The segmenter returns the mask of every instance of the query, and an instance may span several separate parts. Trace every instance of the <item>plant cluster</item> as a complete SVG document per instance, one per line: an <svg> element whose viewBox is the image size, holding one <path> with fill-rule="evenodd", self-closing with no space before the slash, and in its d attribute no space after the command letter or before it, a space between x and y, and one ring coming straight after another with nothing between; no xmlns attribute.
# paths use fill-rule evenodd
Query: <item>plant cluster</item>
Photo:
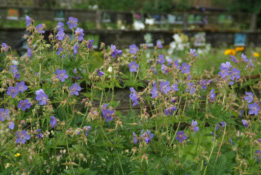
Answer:
<svg viewBox="0 0 261 175"><path fill-rule="evenodd" d="M78 19L70 17L66 24L59 22L53 33L49 35L49 44L43 39L46 28L44 24L34 25L34 20L27 16L26 21L27 30L31 34L26 36L28 42L27 55L20 57L14 56L10 47L3 42L0 49L4 56L1 61L0 92L0 158L0 172L7 174L184 174L196 175L225 174L259 174L261 166L260 162L261 156L261 113L260 109L261 103L259 91L261 86L260 73L258 67L261 61L256 57L250 57L242 53L240 57L232 55L230 59L220 64L218 70L201 71L200 76L194 72L198 69L196 65L201 56L191 48L181 63L166 56L162 44L159 40L147 59L149 50L146 45L139 47L133 44L126 50L119 50L113 43L108 49L103 42L98 53L93 51L93 40L84 40L84 30L78 27ZM127 88L129 98L120 100L116 95L117 91ZM71 40L64 32L65 24L71 29L73 36ZM127 101L128 112L119 110L123 100ZM253 75L255 69L257 73Z"/></svg>

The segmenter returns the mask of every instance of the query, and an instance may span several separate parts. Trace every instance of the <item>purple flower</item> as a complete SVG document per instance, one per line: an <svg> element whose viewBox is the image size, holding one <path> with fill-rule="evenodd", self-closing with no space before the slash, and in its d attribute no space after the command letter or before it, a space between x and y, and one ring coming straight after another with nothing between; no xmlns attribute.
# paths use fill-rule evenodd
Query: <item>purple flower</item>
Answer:
<svg viewBox="0 0 261 175"><path fill-rule="evenodd" d="M113 117L114 111L107 108L109 105L108 104L104 104L101 109L102 114L105 119L106 119L106 122L112 121L113 119Z"/></svg>
<svg viewBox="0 0 261 175"><path fill-rule="evenodd" d="M57 77L60 81L61 79L61 82L64 82L66 78L67 79L69 77L66 73L66 70L64 70L56 69Z"/></svg>
<svg viewBox="0 0 261 175"><path fill-rule="evenodd" d="M32 52L29 46L27 49L27 51L28 57L31 58L32 54Z"/></svg>
<svg viewBox="0 0 261 175"><path fill-rule="evenodd" d="M76 27L77 27L77 25L78 19L73 17L69 17L69 21L68 19L67 24L68 25L70 29L72 29Z"/></svg>
<svg viewBox="0 0 261 175"><path fill-rule="evenodd" d="M199 130L199 127L197 127L197 121L192 120L192 125L191 123L192 129L195 133L196 132Z"/></svg>
<svg viewBox="0 0 261 175"><path fill-rule="evenodd" d="M92 129L91 126L84 126L83 130L86 131L85 135L88 136L90 130Z"/></svg>
<svg viewBox="0 0 261 175"><path fill-rule="evenodd" d="M18 72L17 67L16 65L12 65L11 68L12 73L14 76L16 72L17 73Z"/></svg>
<svg viewBox="0 0 261 175"><path fill-rule="evenodd" d="M104 74L104 72L99 69L97 69L97 73L99 77L102 77Z"/></svg>
<svg viewBox="0 0 261 175"><path fill-rule="evenodd" d="M156 44L158 48L163 48L162 44L160 40L158 40Z"/></svg>
<svg viewBox="0 0 261 175"><path fill-rule="evenodd" d="M129 46L130 52L132 54L136 54L136 52L140 49L134 44L133 44Z"/></svg>
<svg viewBox="0 0 261 175"><path fill-rule="evenodd" d="M69 88L71 97L73 95L77 95L78 96L79 95L79 91L81 91L81 87L77 84L79 83L75 83Z"/></svg>
<svg viewBox="0 0 261 175"><path fill-rule="evenodd" d="M249 115L253 114L258 115L258 113L260 109L259 105L256 103L252 103L254 104L250 104L248 105L249 111Z"/></svg>
<svg viewBox="0 0 261 175"><path fill-rule="evenodd" d="M138 97L136 92L134 88L132 87L130 87L131 94L129 96L133 103L133 106L136 106L138 103Z"/></svg>
<svg viewBox="0 0 261 175"><path fill-rule="evenodd" d="M254 65L251 58L250 57L247 67L250 65L252 67L254 67Z"/></svg>
<svg viewBox="0 0 261 175"><path fill-rule="evenodd" d="M248 128L249 124L248 126L247 120L242 120L243 125L247 128Z"/></svg>
<svg viewBox="0 0 261 175"><path fill-rule="evenodd" d="M4 53L8 52L8 45L6 43L2 43L1 53L2 52L6 52Z"/></svg>
<svg viewBox="0 0 261 175"><path fill-rule="evenodd" d="M224 78L229 75L229 70L225 68L221 67L220 68L220 72L217 74L221 76L221 78Z"/></svg>
<svg viewBox="0 0 261 175"><path fill-rule="evenodd" d="M78 43L75 43L73 47L73 53L74 55L78 53L78 49L79 49Z"/></svg>
<svg viewBox="0 0 261 175"><path fill-rule="evenodd" d="M133 134L133 138L134 136L133 140L134 144L137 144L137 137L134 131Z"/></svg>
<svg viewBox="0 0 261 175"><path fill-rule="evenodd" d="M219 130L220 124L223 128L227 125L226 124L223 120L222 122L219 122L219 124L217 124L216 130Z"/></svg>
<svg viewBox="0 0 261 175"><path fill-rule="evenodd" d="M21 93L28 89L28 86L26 86L24 81L23 81L19 83L16 83L16 86L20 93L21 91Z"/></svg>
<svg viewBox="0 0 261 175"><path fill-rule="evenodd" d="M164 55L159 55L158 62L160 64L166 63L165 62Z"/></svg>
<svg viewBox="0 0 261 175"><path fill-rule="evenodd" d="M172 89L175 91L176 91L180 90L178 88L178 84L176 83L172 85Z"/></svg>
<svg viewBox="0 0 261 175"><path fill-rule="evenodd" d="M190 73L190 68L191 66L186 63L183 63L181 67L180 68L183 74L184 73Z"/></svg>
<svg viewBox="0 0 261 175"><path fill-rule="evenodd" d="M177 134L176 140L178 140L181 144L186 138L187 140L187 137L184 133L184 131L178 131Z"/></svg>
<svg viewBox="0 0 261 175"><path fill-rule="evenodd" d="M56 118L54 116L50 116L50 120L51 118L50 123L53 129L56 125L57 123L57 122Z"/></svg>
<svg viewBox="0 0 261 175"><path fill-rule="evenodd" d="M237 68L232 68L230 73L231 79L232 80L236 80L234 79L238 80L240 77L240 70L235 69Z"/></svg>
<svg viewBox="0 0 261 175"><path fill-rule="evenodd" d="M20 102L18 104L18 108L22 109L24 112L27 108L28 110L32 105L29 101L28 99L24 100L20 100Z"/></svg>
<svg viewBox="0 0 261 175"><path fill-rule="evenodd" d="M235 56L231 55L230 54L231 61L235 63L239 62L236 58Z"/></svg>
<svg viewBox="0 0 261 175"><path fill-rule="evenodd" d="M210 98L213 100L211 101L215 101L215 93L213 88L210 93Z"/></svg>
<svg viewBox="0 0 261 175"><path fill-rule="evenodd" d="M194 49L190 49L190 53L189 54L195 57L197 56L196 50Z"/></svg>
<svg viewBox="0 0 261 175"><path fill-rule="evenodd" d="M122 54L122 50L117 50L117 53L120 57Z"/></svg>
<svg viewBox="0 0 261 175"><path fill-rule="evenodd" d="M251 103L253 100L254 96L252 92L246 92L245 94L247 95L243 98L247 101L249 102L247 103Z"/></svg>
<svg viewBox="0 0 261 175"><path fill-rule="evenodd" d="M114 59L117 55L118 53L118 51L115 45L111 44L111 55Z"/></svg>
<svg viewBox="0 0 261 175"><path fill-rule="evenodd" d="M165 110L165 115L173 115L174 111L178 110L177 109L175 106L171 106L173 107L170 107L166 109Z"/></svg>
<svg viewBox="0 0 261 175"><path fill-rule="evenodd" d="M41 132L41 129L37 129L36 132L37 134L35 135L39 138L43 138L43 134L39 132Z"/></svg>
<svg viewBox="0 0 261 175"><path fill-rule="evenodd" d="M26 130L22 130L24 131L18 132L16 134L17 139L16 137L16 143L18 144L22 144L20 143L25 144L26 140L30 140L30 135L28 135Z"/></svg>
<svg viewBox="0 0 261 175"><path fill-rule="evenodd" d="M242 53L241 56L241 57L243 61L244 62L248 62L247 56Z"/></svg>
<svg viewBox="0 0 261 175"><path fill-rule="evenodd" d="M225 62L227 63L221 63L221 68L229 70L232 66L230 62Z"/></svg>
<svg viewBox="0 0 261 175"><path fill-rule="evenodd" d="M60 49L59 47L56 53L58 55L60 55L61 51L65 50L64 49L60 47Z"/></svg>
<svg viewBox="0 0 261 175"><path fill-rule="evenodd" d="M162 63L161 70L164 74L167 74L168 72L168 67L163 64Z"/></svg>
<svg viewBox="0 0 261 175"><path fill-rule="evenodd" d="M65 34L63 30L59 30L56 36L57 39L61 41L65 38Z"/></svg>
<svg viewBox="0 0 261 175"><path fill-rule="evenodd" d="M163 82L163 80L160 84L160 91L166 94L171 90L171 87L169 86L170 82L169 81Z"/></svg>
<svg viewBox="0 0 261 175"><path fill-rule="evenodd" d="M6 120L10 119L9 111L10 112L8 109L0 108L0 120L3 121L6 119L8 119Z"/></svg>
<svg viewBox="0 0 261 175"><path fill-rule="evenodd" d="M39 101L39 105L46 105L47 103L48 96L46 95L42 89L40 89L35 92L36 94L36 100Z"/></svg>
<svg viewBox="0 0 261 175"><path fill-rule="evenodd" d="M194 84L195 83L190 82L192 83L188 83L188 85L187 83L188 89L185 90L186 92L190 92L190 94L194 94L196 90Z"/></svg>
<svg viewBox="0 0 261 175"><path fill-rule="evenodd" d="M178 61L179 60L175 60L174 63L175 66L178 70L180 67Z"/></svg>
<svg viewBox="0 0 261 175"><path fill-rule="evenodd" d="M129 70L131 72L137 72L139 67L139 65L134 61L132 61L132 62L128 64Z"/></svg>
<svg viewBox="0 0 261 175"><path fill-rule="evenodd" d="M43 24L38 24L40 25L36 26L36 28L39 34L45 33L44 27Z"/></svg>
<svg viewBox="0 0 261 175"><path fill-rule="evenodd" d="M94 40L88 40L87 42L87 46L89 49L93 47L93 44Z"/></svg>
<svg viewBox="0 0 261 175"><path fill-rule="evenodd" d="M57 24L56 29L59 31L64 31L64 27L63 29L64 25L64 23L62 22L58 22L58 26Z"/></svg>
<svg viewBox="0 0 261 175"><path fill-rule="evenodd" d="M15 126L14 122L12 121L10 122L9 123L9 129L13 130Z"/></svg>
<svg viewBox="0 0 261 175"><path fill-rule="evenodd" d="M84 38L83 39L84 33L83 29L79 28L78 27L75 31L75 36L79 37L78 38L78 41L82 41Z"/></svg>
<svg viewBox="0 0 261 175"><path fill-rule="evenodd" d="M152 65L150 68L155 74L156 75L157 75L157 71Z"/></svg>
<svg viewBox="0 0 261 175"><path fill-rule="evenodd" d="M151 138L152 139L154 135L148 130L144 131L143 129L141 132L141 139L143 139L147 144L151 142Z"/></svg>
<svg viewBox="0 0 261 175"><path fill-rule="evenodd" d="M207 81L203 79L200 81L201 88L205 90L207 89L207 87L208 81Z"/></svg>
<svg viewBox="0 0 261 175"><path fill-rule="evenodd" d="M26 16L26 27L27 27L31 24L32 20L27 14Z"/></svg>
<svg viewBox="0 0 261 175"><path fill-rule="evenodd" d="M257 164L261 158L261 151L259 150L258 149L255 153L255 157L257 160Z"/></svg>
<svg viewBox="0 0 261 175"><path fill-rule="evenodd" d="M15 98L19 93L19 89L16 87L10 87L12 86L8 87L7 94L8 95L9 95L13 98Z"/></svg>
<svg viewBox="0 0 261 175"><path fill-rule="evenodd" d="M152 98L156 98L158 95L157 84L155 83L153 83L153 86L151 91L152 97Z"/></svg>

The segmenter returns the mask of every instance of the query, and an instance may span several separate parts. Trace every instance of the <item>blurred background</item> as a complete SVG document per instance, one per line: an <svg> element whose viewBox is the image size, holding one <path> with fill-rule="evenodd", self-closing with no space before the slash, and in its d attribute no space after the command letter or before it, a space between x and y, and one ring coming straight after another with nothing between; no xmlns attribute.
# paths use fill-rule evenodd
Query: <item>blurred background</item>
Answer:
<svg viewBox="0 0 261 175"><path fill-rule="evenodd" d="M27 15L35 20L35 25L42 23L46 24L48 31L45 33L47 41L49 35L57 25L58 21L64 22L67 29L66 33L70 35L72 33L66 25L69 17L72 16L79 19L78 27L83 28L85 35L85 39L94 39L94 48L98 48L101 41L107 44L114 44L121 48L125 48L134 43L140 45L145 43L149 47L153 47L157 41L161 41L164 47L172 47L173 40L187 40L192 43L193 47L205 47L207 43L214 47L218 47L223 46L227 47L232 46L261 46L261 0L142 0L44 0L0 0L0 43L7 43L14 50L19 50L27 47L23 36L26 32L25 16Z"/></svg>

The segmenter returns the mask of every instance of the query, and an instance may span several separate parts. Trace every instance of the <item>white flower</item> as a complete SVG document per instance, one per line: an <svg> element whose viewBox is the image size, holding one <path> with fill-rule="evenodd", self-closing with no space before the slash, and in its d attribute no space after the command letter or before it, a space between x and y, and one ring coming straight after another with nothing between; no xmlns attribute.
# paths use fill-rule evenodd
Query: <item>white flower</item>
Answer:
<svg viewBox="0 0 261 175"><path fill-rule="evenodd" d="M146 18L145 20L145 24L152 25L154 24L155 20L156 19L152 19Z"/></svg>
<svg viewBox="0 0 261 175"><path fill-rule="evenodd" d="M18 65L19 63L19 62L13 59L12 60L12 64L14 65Z"/></svg>
<svg viewBox="0 0 261 175"><path fill-rule="evenodd" d="M136 21L135 20L134 25L135 30L140 30L145 28L145 26L142 22L138 21Z"/></svg>

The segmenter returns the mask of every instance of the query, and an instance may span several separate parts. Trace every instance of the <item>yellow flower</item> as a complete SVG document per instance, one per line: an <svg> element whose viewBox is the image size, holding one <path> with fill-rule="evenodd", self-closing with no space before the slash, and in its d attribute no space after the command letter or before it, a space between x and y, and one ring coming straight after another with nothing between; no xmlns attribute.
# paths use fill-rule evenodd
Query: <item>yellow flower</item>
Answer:
<svg viewBox="0 0 261 175"><path fill-rule="evenodd" d="M20 155L20 153L16 153L15 156L15 157L19 157Z"/></svg>
<svg viewBox="0 0 261 175"><path fill-rule="evenodd" d="M230 49L226 49L228 50L225 50L224 54L227 55L235 55L236 54L236 50Z"/></svg>
<svg viewBox="0 0 261 175"><path fill-rule="evenodd" d="M238 51L243 51L244 49L244 47L236 47L235 50Z"/></svg>
<svg viewBox="0 0 261 175"><path fill-rule="evenodd" d="M253 56L257 58L258 56L259 58L259 53L255 52L254 51Z"/></svg>

